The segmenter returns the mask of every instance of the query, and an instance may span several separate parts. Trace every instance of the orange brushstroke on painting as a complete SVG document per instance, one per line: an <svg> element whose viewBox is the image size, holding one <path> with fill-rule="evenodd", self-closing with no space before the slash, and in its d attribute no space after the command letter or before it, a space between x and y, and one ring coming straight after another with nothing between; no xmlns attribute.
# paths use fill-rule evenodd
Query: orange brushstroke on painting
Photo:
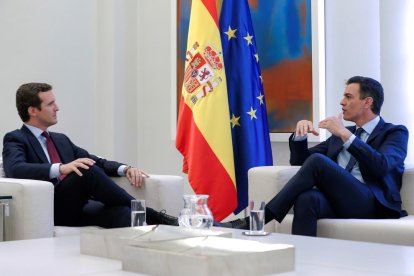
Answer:
<svg viewBox="0 0 414 276"><path fill-rule="evenodd" d="M258 0L248 0L248 3L250 7L250 9L255 8L257 8L258 4Z"/></svg>
<svg viewBox="0 0 414 276"><path fill-rule="evenodd" d="M308 103L311 110L312 102L312 64L309 55L301 59L288 61L284 61L272 67L262 71L266 101L268 111L275 111L273 120L277 121L284 117L288 113L292 113L292 102L297 102L299 101Z"/></svg>

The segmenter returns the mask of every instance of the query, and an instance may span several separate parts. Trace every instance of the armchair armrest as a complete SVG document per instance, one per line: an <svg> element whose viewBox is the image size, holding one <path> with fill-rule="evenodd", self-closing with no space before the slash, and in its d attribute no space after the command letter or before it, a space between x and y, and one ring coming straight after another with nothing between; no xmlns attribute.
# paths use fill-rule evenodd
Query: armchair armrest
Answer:
<svg viewBox="0 0 414 276"><path fill-rule="evenodd" d="M267 204L283 187L288 181L292 177L296 174L300 167L298 166L263 166L261 167L257 167L251 168L248 172L249 194L250 199L264 200Z"/></svg>
<svg viewBox="0 0 414 276"><path fill-rule="evenodd" d="M402 187L400 193L402 198L402 202L403 208L407 211L409 215L414 215L414 201L413 197L414 193L414 164L409 164L411 165L406 165L406 167L403 176L403 182Z"/></svg>
<svg viewBox="0 0 414 276"><path fill-rule="evenodd" d="M5 240L14 240L40 238L53 237L54 221L53 219L54 215L54 191L53 184L49 182L43 181L23 179L4 178L0 178L0 194L13 196L9 203L10 207L10 216L5 218L6 225L5 234Z"/></svg>
<svg viewBox="0 0 414 276"><path fill-rule="evenodd" d="M150 175L150 177L144 179L144 183L142 188L138 188L131 186L127 178L125 177L113 177L112 179L120 186L124 189L131 195L136 198L145 199L147 206L159 211L164 209L169 215L178 216L183 206L184 185L182 176L164 175Z"/></svg>
<svg viewBox="0 0 414 276"><path fill-rule="evenodd" d="M263 200L267 203L278 193L289 180L292 177L296 174L300 167L298 166L264 166L260 167L256 167L252 168L248 171L249 195L249 199ZM265 231L276 232L279 227L278 223L274 221L265 225Z"/></svg>

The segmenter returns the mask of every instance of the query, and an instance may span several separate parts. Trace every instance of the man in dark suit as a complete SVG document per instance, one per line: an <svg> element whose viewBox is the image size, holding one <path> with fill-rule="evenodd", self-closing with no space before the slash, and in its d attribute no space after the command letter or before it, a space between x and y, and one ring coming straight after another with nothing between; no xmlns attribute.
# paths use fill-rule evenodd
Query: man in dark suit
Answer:
<svg viewBox="0 0 414 276"><path fill-rule="evenodd" d="M289 140L289 144L291 152L290 164L302 166L296 175L292 177L277 195L265 207L265 223L275 219L280 223L292 207L294 207L294 217L292 225L292 234L312 236L317 236L317 220L324 218L398 218L407 214L401 208L401 201L400 192L405 159L407 154L408 132L405 126L386 123L379 115L384 99L383 88L379 82L368 77L354 76L347 81L345 91L341 102L342 112L338 117L329 117L318 123L318 127L328 131L333 135L325 141L308 149L307 134L319 135L312 122L307 120L297 122L296 130ZM344 127L342 119L353 122L356 126ZM247 228L249 220L245 219L244 223Z"/></svg>
<svg viewBox="0 0 414 276"><path fill-rule="evenodd" d="M366 77L356 76L348 79L341 103L342 113L337 117L329 117L319 122L318 127L328 131L333 135L325 141L308 149L306 137L309 133L319 135L311 121L303 120L297 123L296 131L289 140L291 155L290 161L292 165L301 165L300 170L266 206L266 222L275 219L280 223L293 205L294 207L294 217L292 227L292 234L316 236L317 232L317 220L323 218L398 218L407 214L401 208L401 201L400 192L405 159L407 154L408 132L405 126L386 123L379 115L384 99L383 89L379 81ZM342 119L354 122L355 126L347 127L343 125Z"/></svg>
<svg viewBox="0 0 414 276"><path fill-rule="evenodd" d="M54 186L54 213L55 225L68 226L76 226L95 225L107 228L131 226L131 212L130 207L133 197L111 180L110 176L126 176L133 186L140 187L144 177L149 177L143 170L98 157L77 146L65 135L48 131L49 127L57 123L57 111L59 111L51 85L42 83L28 83L19 87L16 94L16 104L19 115L24 123L22 127L6 134L3 141L3 156L4 170L7 177L43 180L52 182ZM147 215L146 220L148 224L166 224L177 225L177 219L147 207Z"/></svg>

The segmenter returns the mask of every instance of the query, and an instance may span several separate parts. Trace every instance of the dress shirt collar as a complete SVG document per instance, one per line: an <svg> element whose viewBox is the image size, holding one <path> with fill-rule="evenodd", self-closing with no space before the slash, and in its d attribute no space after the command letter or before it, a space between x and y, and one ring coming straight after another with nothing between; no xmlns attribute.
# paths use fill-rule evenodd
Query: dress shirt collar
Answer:
<svg viewBox="0 0 414 276"><path fill-rule="evenodd" d="M379 122L380 120L380 116L376 116L376 117L362 126L361 126L368 135L370 135L373 131Z"/></svg>
<svg viewBox="0 0 414 276"><path fill-rule="evenodd" d="M41 134L43 133L43 130L40 129L36 127L29 125L25 123L24 124L33 134L36 138L43 137Z"/></svg>

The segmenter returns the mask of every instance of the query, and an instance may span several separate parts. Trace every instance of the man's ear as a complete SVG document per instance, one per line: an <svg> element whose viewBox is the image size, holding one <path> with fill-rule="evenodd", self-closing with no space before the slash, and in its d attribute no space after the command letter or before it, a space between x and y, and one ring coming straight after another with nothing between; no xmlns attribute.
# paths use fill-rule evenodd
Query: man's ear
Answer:
<svg viewBox="0 0 414 276"><path fill-rule="evenodd" d="M373 98L371 97L366 97L365 100L365 105L366 107L371 109L371 107L373 104Z"/></svg>
<svg viewBox="0 0 414 276"><path fill-rule="evenodd" d="M37 113L38 109L35 107L29 106L28 109L28 113L30 117L35 117Z"/></svg>

